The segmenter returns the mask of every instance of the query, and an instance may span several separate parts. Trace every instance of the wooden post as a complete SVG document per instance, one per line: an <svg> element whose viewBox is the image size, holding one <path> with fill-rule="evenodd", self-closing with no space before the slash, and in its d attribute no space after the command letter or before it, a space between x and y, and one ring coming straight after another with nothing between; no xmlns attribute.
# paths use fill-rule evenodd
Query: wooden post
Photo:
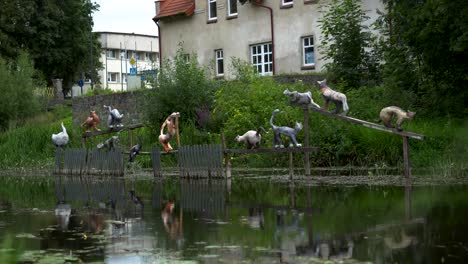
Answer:
<svg viewBox="0 0 468 264"><path fill-rule="evenodd" d="M309 147L310 142L309 141L310 134L309 125L309 113L308 109L304 109L304 134L305 132L304 145L305 147ZM309 152L304 152L304 158L305 172L305 176L310 176L310 165Z"/></svg>
<svg viewBox="0 0 468 264"><path fill-rule="evenodd" d="M408 223L411 220L412 216L412 196L411 198L412 192L412 186L410 181L408 180L405 184L405 219Z"/></svg>
<svg viewBox="0 0 468 264"><path fill-rule="evenodd" d="M130 140L129 138L130 142L130 146L129 148L130 150L133 146L133 129L131 129L129 130L129 134Z"/></svg>
<svg viewBox="0 0 468 264"><path fill-rule="evenodd" d="M231 169L229 155L225 150L227 149L226 144L224 133L225 132L221 132L221 139L222 143L223 151L225 166L225 177L226 179L230 179L231 177Z"/></svg>
<svg viewBox="0 0 468 264"><path fill-rule="evenodd" d="M175 123L176 129L176 135L177 145L179 149L180 147L180 141L179 126L179 117L176 117L175 121L176 125Z"/></svg>
<svg viewBox="0 0 468 264"><path fill-rule="evenodd" d="M404 168L404 174L407 179L411 178L411 166L409 154L409 137L407 136L403 136L403 150Z"/></svg>
<svg viewBox="0 0 468 264"><path fill-rule="evenodd" d="M289 152L289 174L290 180L292 183L293 179L293 153L291 152Z"/></svg>

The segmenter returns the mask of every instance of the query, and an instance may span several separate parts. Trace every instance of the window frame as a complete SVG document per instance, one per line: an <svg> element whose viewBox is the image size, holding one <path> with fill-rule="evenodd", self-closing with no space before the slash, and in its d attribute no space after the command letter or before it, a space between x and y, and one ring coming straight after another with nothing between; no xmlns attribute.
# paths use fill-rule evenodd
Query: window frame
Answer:
<svg viewBox="0 0 468 264"><path fill-rule="evenodd" d="M109 59L117 59L116 53L117 55L117 50L113 49L107 49L106 54L106 58Z"/></svg>
<svg viewBox="0 0 468 264"><path fill-rule="evenodd" d="M118 83L119 77L120 79L120 74L117 72L107 72L107 82L110 83ZM115 73L115 80L112 80L112 77Z"/></svg>
<svg viewBox="0 0 468 264"><path fill-rule="evenodd" d="M301 37L301 50L302 55L301 62L303 69L311 69L315 68L316 63L315 56L315 43L313 34L308 36L305 36ZM309 49L307 48L312 48L313 56L313 63L307 63L306 58L306 49ZM306 40L308 40L308 44L306 46Z"/></svg>
<svg viewBox="0 0 468 264"><path fill-rule="evenodd" d="M218 49L216 50L215 51L215 65L216 75L217 77L221 77L224 76L225 72L224 67L224 53L223 49ZM222 73L220 73L219 64L217 63L221 62L222 66Z"/></svg>
<svg viewBox="0 0 468 264"><path fill-rule="evenodd" d="M267 43L262 43L250 45L250 61L260 75L265 76L272 76L273 74L273 60L272 43L270 42L265 42ZM268 60L269 61L265 62L265 56L267 56ZM265 51L265 50L265 46L267 46L269 50ZM262 71L259 71L259 67L260 67ZM268 71L264 70L267 69ZM255 49L255 54L254 52Z"/></svg>
<svg viewBox="0 0 468 264"><path fill-rule="evenodd" d="M217 0L207 0L208 22L216 22L218 17L217 10ZM212 18L212 12L214 12L214 16ZM214 7L211 6L213 3Z"/></svg>
<svg viewBox="0 0 468 264"><path fill-rule="evenodd" d="M294 4L294 0L281 0L281 8L289 8L293 6ZM291 1L289 2L284 2L286 1Z"/></svg>
<svg viewBox="0 0 468 264"><path fill-rule="evenodd" d="M228 18L236 18L238 15L238 9L237 0L227 0L227 14ZM235 3L236 8L236 12L235 13L231 12L231 3Z"/></svg>

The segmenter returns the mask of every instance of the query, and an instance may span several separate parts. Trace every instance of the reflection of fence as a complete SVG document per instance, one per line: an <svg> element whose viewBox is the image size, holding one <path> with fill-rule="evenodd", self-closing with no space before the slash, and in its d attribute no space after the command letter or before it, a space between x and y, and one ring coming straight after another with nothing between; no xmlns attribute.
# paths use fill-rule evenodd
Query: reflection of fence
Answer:
<svg viewBox="0 0 468 264"><path fill-rule="evenodd" d="M181 181L181 207L185 210L208 213L220 212L224 212L225 208L226 194L226 181L220 181L218 182L214 181L198 180L196 181Z"/></svg>
<svg viewBox="0 0 468 264"><path fill-rule="evenodd" d="M79 177L56 177L56 182L55 186L56 192L56 197L60 200L70 201L95 202L109 201L112 200L115 202L121 202L129 199L129 195L125 190L124 180L103 177L95 178L91 178L87 177L83 178Z"/></svg>
<svg viewBox="0 0 468 264"><path fill-rule="evenodd" d="M73 148L64 150L57 149L55 160L55 164L54 173L58 174L81 175L85 174L100 175L123 175L124 173L123 153L118 150L105 152L101 152L96 149L87 151L86 149L82 148L74 149Z"/></svg>
<svg viewBox="0 0 468 264"><path fill-rule="evenodd" d="M223 152L221 145L194 145L192 146L181 146L178 151L179 164L180 172L181 177L222 178L223 174L222 160Z"/></svg>

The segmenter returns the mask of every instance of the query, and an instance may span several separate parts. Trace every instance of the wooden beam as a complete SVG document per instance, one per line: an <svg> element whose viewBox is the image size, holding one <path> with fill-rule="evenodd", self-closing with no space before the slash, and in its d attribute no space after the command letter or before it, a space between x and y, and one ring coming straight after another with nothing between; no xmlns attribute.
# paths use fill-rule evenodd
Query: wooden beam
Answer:
<svg viewBox="0 0 468 264"><path fill-rule="evenodd" d="M239 154L260 153L291 153L312 152L318 152L320 148L318 147L286 147L284 148L271 148L265 149L267 148L251 149L224 149L224 153L231 154Z"/></svg>
<svg viewBox="0 0 468 264"><path fill-rule="evenodd" d="M138 128L144 127L145 126L141 123L137 123L139 124L128 125L128 126L112 128L105 130L98 131L92 132L84 132L82 135L83 138L91 137L100 135L109 134L122 131L123 130L132 130Z"/></svg>
<svg viewBox="0 0 468 264"><path fill-rule="evenodd" d="M346 116L334 114L321 109L309 106L308 109L330 117L339 119L352 123L379 130L395 134L406 137L422 140L424 140L424 135L417 134L412 132L402 131L398 131L397 129L393 128L388 128L384 126L369 122Z"/></svg>

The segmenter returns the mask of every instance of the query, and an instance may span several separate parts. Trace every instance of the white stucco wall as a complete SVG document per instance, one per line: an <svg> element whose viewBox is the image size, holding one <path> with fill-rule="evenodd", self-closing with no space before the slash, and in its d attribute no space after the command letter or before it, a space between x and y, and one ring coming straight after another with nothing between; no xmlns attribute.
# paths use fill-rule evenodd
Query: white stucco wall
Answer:
<svg viewBox="0 0 468 264"><path fill-rule="evenodd" d="M223 49L224 59L225 76L229 78L231 57L236 57L250 62L250 45L266 42L271 42L270 14L268 9L256 6L249 3L242 5L238 2L238 17L233 19L227 19L227 0L217 0L217 21L213 23L207 23L207 0L195 0L196 7L194 15L190 17L176 17L164 18L159 21L161 28L162 55L163 59L175 56L179 43L183 43L182 47L190 53L197 53L200 64L207 65L214 62L215 55L214 50ZM272 8L274 21L275 69L276 74L287 73L304 73L312 71L321 71L325 62L321 59L320 48L320 40L321 34L318 23L321 16L321 7L329 1L323 0L318 0L311 4L307 4L302 0L295 0L292 8L280 8L281 0L265 0L262 4ZM302 70L302 48L301 37L314 35L315 55L315 70ZM377 17L376 9L384 9L380 0L363 0L363 8L374 21Z"/></svg>
<svg viewBox="0 0 468 264"><path fill-rule="evenodd" d="M120 58L120 53L126 51L124 50L135 52L152 53L156 60L152 61L145 58L136 60L137 71L150 70L159 67L159 41L157 36L108 32L99 32L102 49L100 60L103 65L103 69L98 72L102 87L105 88L109 88L115 91L127 91L127 82L121 82L121 76L129 73L132 66L130 63L130 59ZM118 78L116 82L108 82L107 73L118 73ZM110 49L116 50L116 54L115 58L108 58L106 52ZM155 24L155 33L157 32L157 28Z"/></svg>

